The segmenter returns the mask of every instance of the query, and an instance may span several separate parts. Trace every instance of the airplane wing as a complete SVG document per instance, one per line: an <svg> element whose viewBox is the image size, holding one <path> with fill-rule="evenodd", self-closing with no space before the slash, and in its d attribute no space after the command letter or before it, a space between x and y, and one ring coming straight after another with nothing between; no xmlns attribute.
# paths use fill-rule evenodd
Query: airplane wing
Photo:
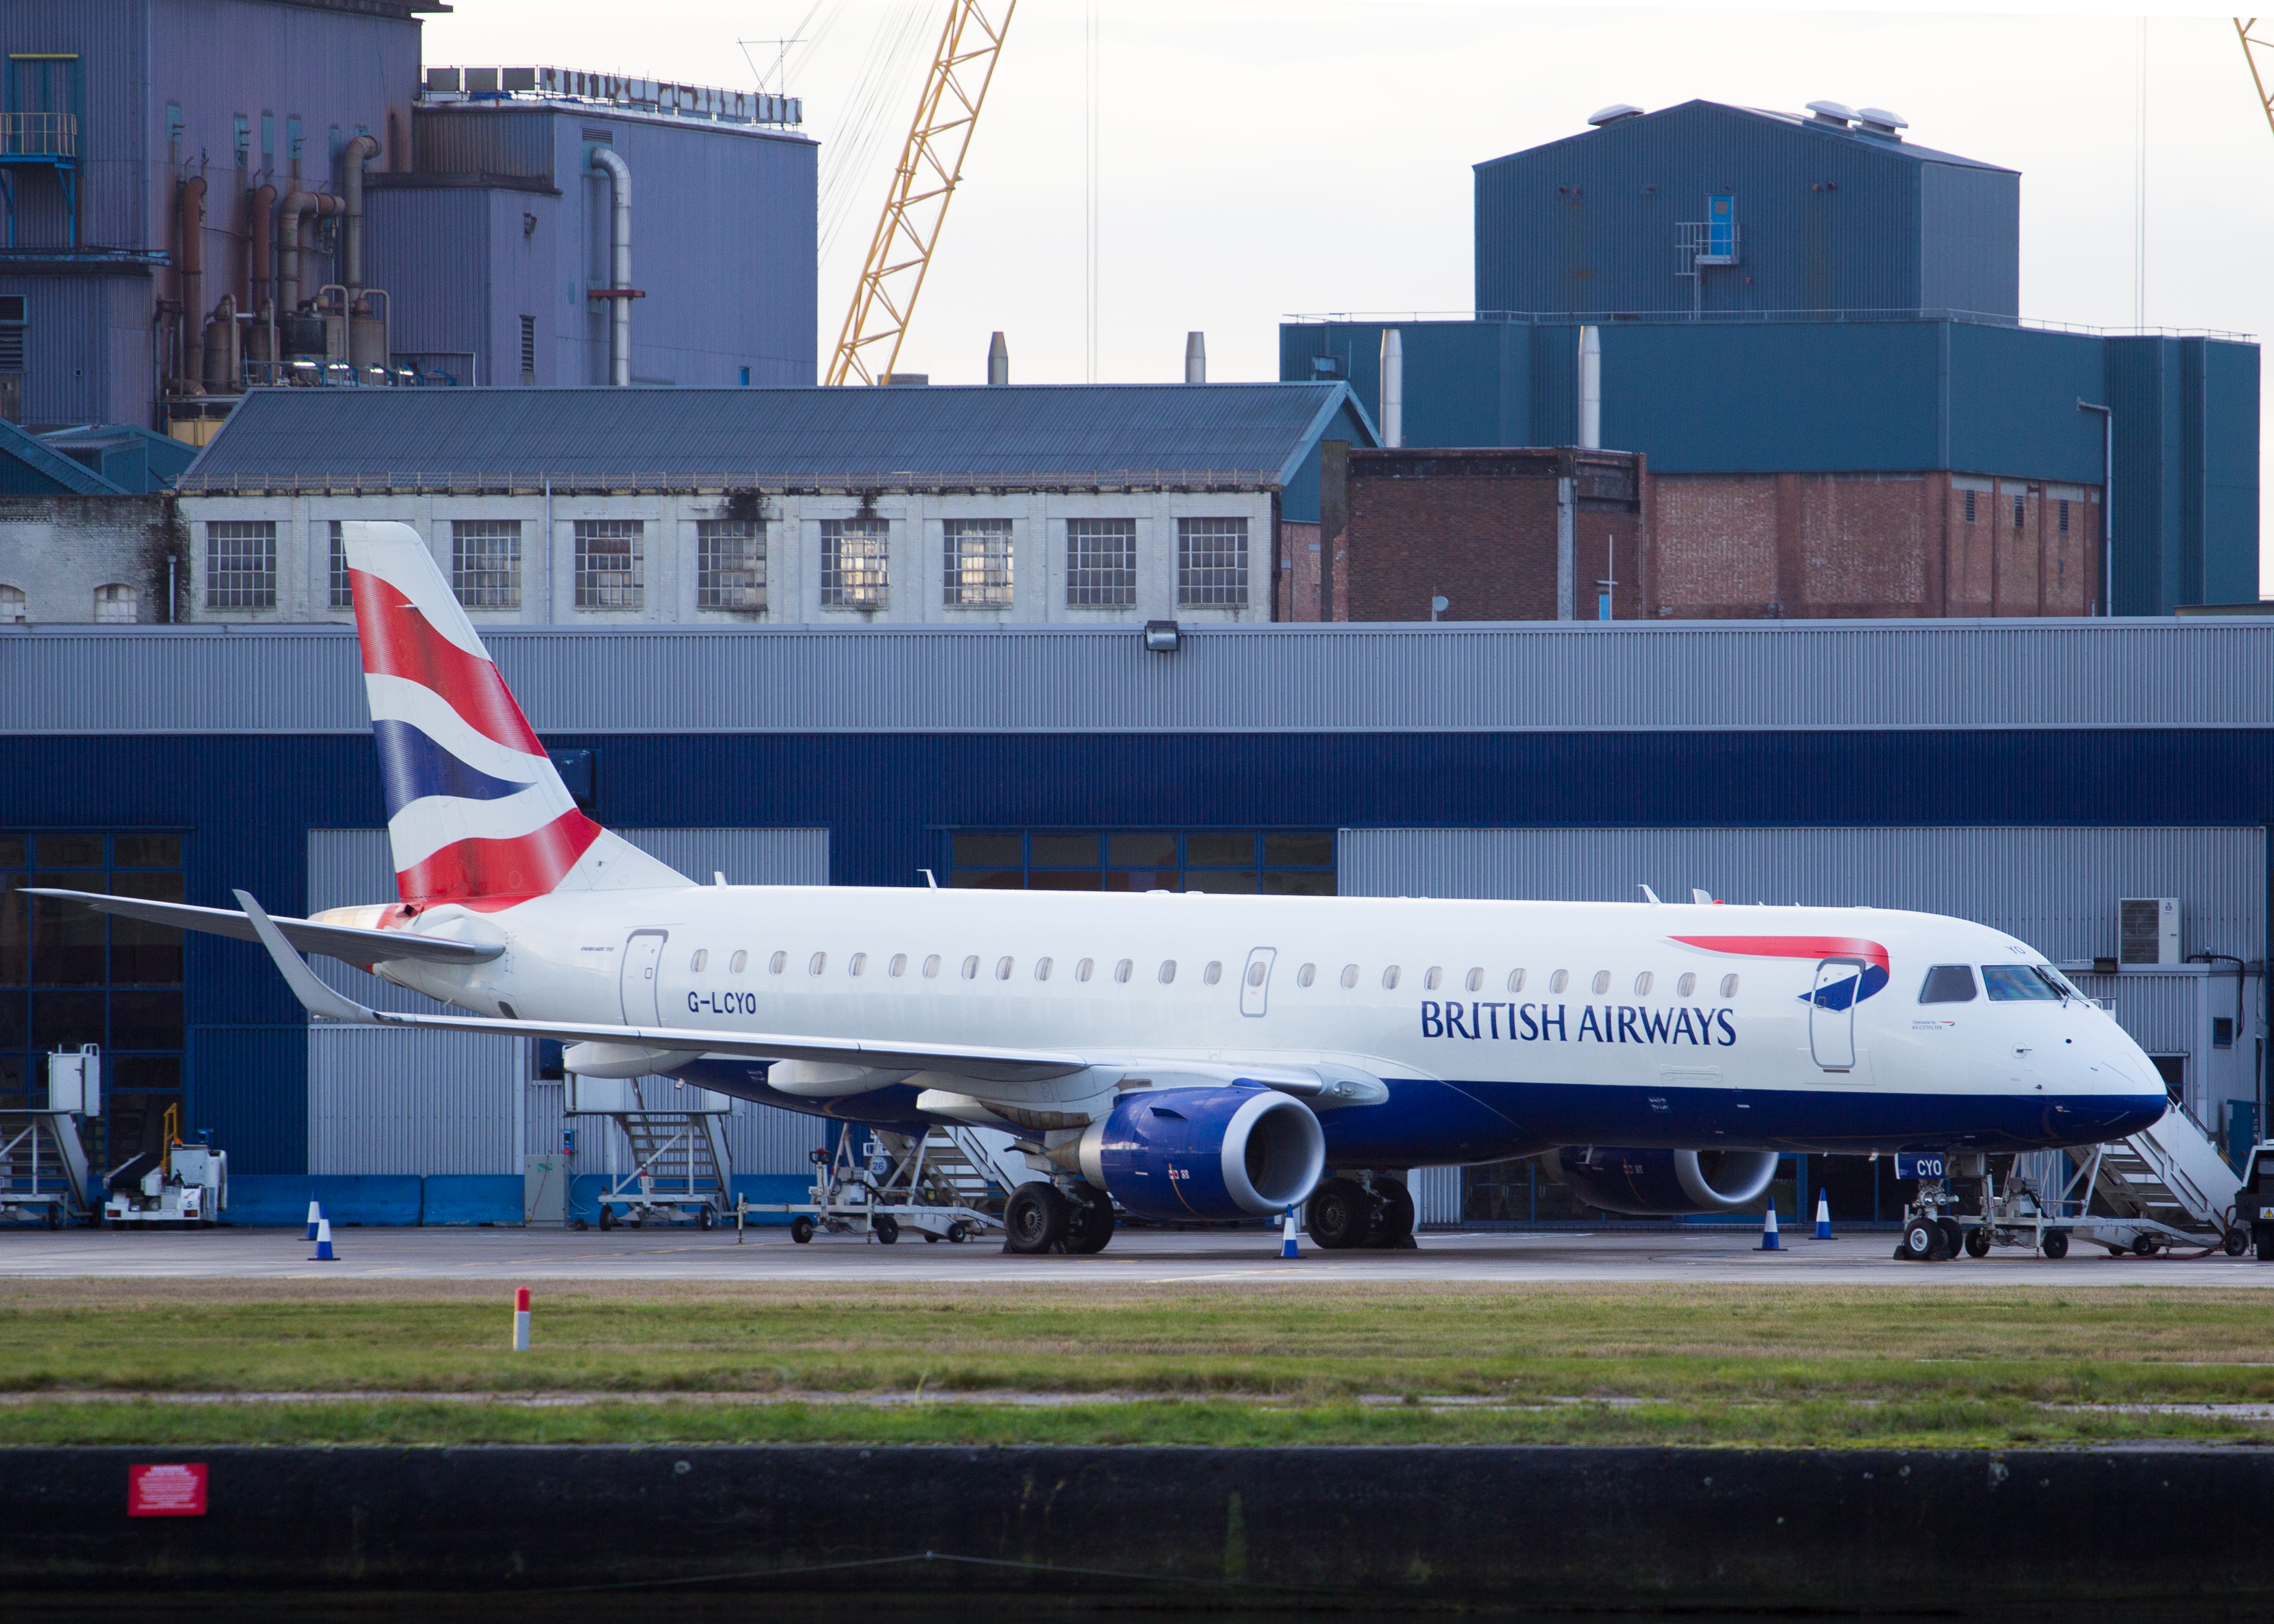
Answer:
<svg viewBox="0 0 2274 1624"><path fill-rule="evenodd" d="M501 944L456 942L403 932L330 925L290 918L269 921L295 949L337 959L361 968L386 960L418 960L452 964L480 963L499 958L506 949ZM25 894L65 900L98 912L165 926L252 941L262 940L252 919L245 914L194 906L57 889L25 888Z"/></svg>

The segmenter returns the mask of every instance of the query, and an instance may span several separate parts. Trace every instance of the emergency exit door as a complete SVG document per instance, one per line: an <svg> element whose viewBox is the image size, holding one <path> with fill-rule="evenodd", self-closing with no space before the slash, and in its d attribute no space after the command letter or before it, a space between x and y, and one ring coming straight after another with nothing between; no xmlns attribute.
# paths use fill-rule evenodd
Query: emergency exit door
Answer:
<svg viewBox="0 0 2274 1624"><path fill-rule="evenodd" d="M1824 959L1817 966L1810 1004L1810 1035L1811 1054L1819 1066L1827 1071L1846 1071L1855 1066L1855 1008L1865 966L1861 959L1835 958Z"/></svg>
<svg viewBox="0 0 2274 1624"><path fill-rule="evenodd" d="M628 940L622 959L620 985L622 1018L627 1026L650 1026L661 1024L659 999L660 960L668 933L659 931L643 931L633 934Z"/></svg>

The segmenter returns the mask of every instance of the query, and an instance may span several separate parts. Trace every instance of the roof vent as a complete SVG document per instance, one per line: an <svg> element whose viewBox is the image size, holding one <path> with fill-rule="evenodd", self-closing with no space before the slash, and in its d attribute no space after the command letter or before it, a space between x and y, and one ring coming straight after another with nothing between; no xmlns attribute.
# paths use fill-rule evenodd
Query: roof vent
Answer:
<svg viewBox="0 0 2274 1624"><path fill-rule="evenodd" d="M1587 118L1586 123L1592 127L1600 127L1628 118L1642 116L1644 109L1630 104L1618 103L1600 109Z"/></svg>
<svg viewBox="0 0 2274 1624"><path fill-rule="evenodd" d="M1908 121L1897 113L1876 108L1864 108L1856 110L1856 116L1862 132L1892 140L1901 140L1900 132L1909 127Z"/></svg>
<svg viewBox="0 0 2274 1624"><path fill-rule="evenodd" d="M1819 100L1807 104L1808 110L1814 116L1814 120L1845 131L1856 115L1848 106L1835 102Z"/></svg>

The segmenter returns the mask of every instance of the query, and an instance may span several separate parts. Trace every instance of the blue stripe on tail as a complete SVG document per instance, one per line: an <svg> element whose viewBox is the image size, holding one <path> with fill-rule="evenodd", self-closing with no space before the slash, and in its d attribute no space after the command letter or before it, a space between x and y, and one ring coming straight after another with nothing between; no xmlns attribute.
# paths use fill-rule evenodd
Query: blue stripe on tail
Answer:
<svg viewBox="0 0 2274 1624"><path fill-rule="evenodd" d="M480 801L502 799L529 788L548 765L543 758L531 757L531 780L519 783L492 777L466 764L415 726L398 720L374 720L373 726L389 819L411 802L435 795Z"/></svg>

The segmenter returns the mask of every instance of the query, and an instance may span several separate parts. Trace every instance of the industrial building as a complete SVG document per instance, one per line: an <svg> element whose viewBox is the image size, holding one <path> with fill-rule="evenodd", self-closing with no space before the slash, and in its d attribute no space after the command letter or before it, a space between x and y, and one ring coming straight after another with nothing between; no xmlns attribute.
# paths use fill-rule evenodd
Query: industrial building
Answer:
<svg viewBox="0 0 2274 1624"><path fill-rule="evenodd" d="M1474 319L1459 320L1296 320L1281 327L1281 377L1347 379L1397 447L1601 447L1644 455L1649 471L1630 613L1674 619L2161 614L2183 606L2257 600L2259 347L2239 335L2097 332L2027 321L2018 312L2019 175L1914 144L1895 115L1820 102L1800 116L1698 102L1663 109L1605 109L1585 132L1476 166ZM2104 585L2099 506L2111 489L2112 593ZM1447 618L1490 618L1473 591ZM1600 361L1583 376L1581 350L1591 334ZM1427 613L1408 593L1397 619Z"/></svg>
<svg viewBox="0 0 2274 1624"><path fill-rule="evenodd" d="M582 801L685 872L869 885L948 884L1630 899L1697 885L1724 899L1935 908L2012 929L2106 999L2210 1132L2248 1135L2263 1094L2270 825L2274 825L2274 621L2195 618L2108 622L1519 624L1436 628L1237 625L1193 630L1158 650L1134 627L651 628L636 638L552 628L486 628L492 651ZM248 1214L305 1201L310 1177L393 1179L398 1213L513 1217L525 1155L559 1153L559 1088L513 1043L314 1030L255 945L31 908L17 891L33 882L222 905L241 885L282 913L388 897L385 813L353 634L343 627L19 628L0 635L0 1089L21 1096L56 1044L103 1043L111 1057L110 1134L127 1144L169 1102L226 1147ZM1532 1173L1506 1167L1422 1180L1424 1218L1549 1219ZM733 1124L740 1175L794 1175L814 1126L759 1114ZM1831 1187L1841 1218L1870 1217L1888 1169L1837 1160L1788 1177ZM2128 943L2118 910L2125 898L2176 898L2176 933Z"/></svg>
<svg viewBox="0 0 2274 1624"><path fill-rule="evenodd" d="M1 109L0 417L36 427L131 423L203 444L248 384L804 383L815 379L815 144L800 132L797 99L550 68L423 68L418 0L21 0L9 7L4 111Z"/></svg>
<svg viewBox="0 0 2274 1624"><path fill-rule="evenodd" d="M665 623L1004 624L1161 620L1201 624L1270 620L1277 525L1316 522L1321 444L1372 446L1374 430L1342 382L1287 384L746 389L260 390L248 398L177 488L187 554L180 620L263 623L352 619L338 526L349 519L405 521L427 538L477 622L617 626Z"/></svg>

